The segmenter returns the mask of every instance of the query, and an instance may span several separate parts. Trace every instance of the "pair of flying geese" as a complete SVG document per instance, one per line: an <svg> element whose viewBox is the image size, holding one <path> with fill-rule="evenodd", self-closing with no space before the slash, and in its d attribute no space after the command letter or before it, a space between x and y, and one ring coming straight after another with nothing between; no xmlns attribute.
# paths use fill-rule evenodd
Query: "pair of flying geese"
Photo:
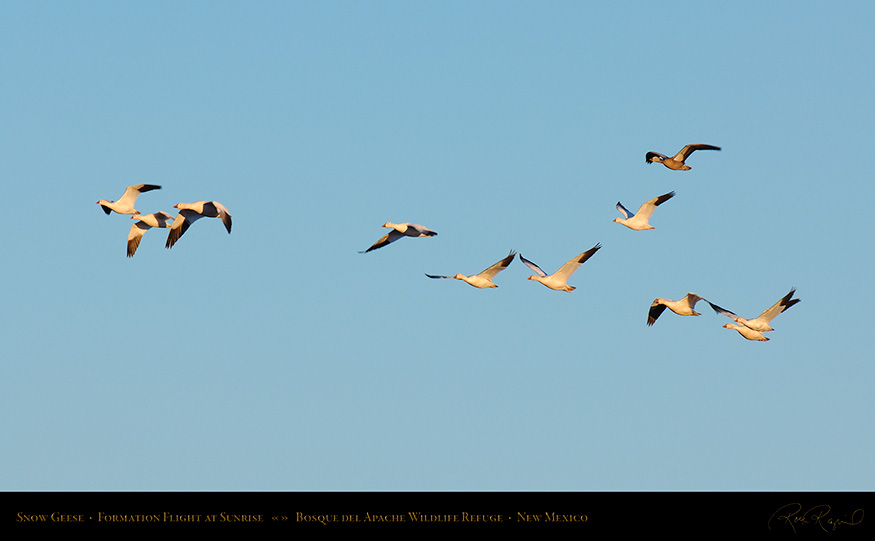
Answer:
<svg viewBox="0 0 875 541"><path fill-rule="evenodd" d="M624 225L634 230L645 230L654 229L649 224L649 220L657 206L674 197L675 191L651 199L642 204L636 213L632 213L619 202L615 205L624 218L617 218L613 221ZM696 150L720 150L720 147L706 144L690 144L683 147L674 157L669 157L663 154L651 151L646 154L646 163L661 163L669 169L685 171L692 169L684 161Z"/></svg>
<svg viewBox="0 0 875 541"><path fill-rule="evenodd" d="M164 211L143 215L133 207L140 193L161 189L160 185L142 184L128 186L120 199L113 201L102 199L97 202L108 216L112 212L124 215L129 215L138 221L132 225L128 235L127 246L127 257L133 257L145 232L152 228L170 228L165 247L170 249L196 220L206 217L219 217L230 235L232 224L231 215L225 207L216 201L199 201L192 203L179 203L173 207L180 210L175 218L170 214Z"/></svg>
<svg viewBox="0 0 875 541"><path fill-rule="evenodd" d="M623 214L625 218L617 218L613 221L635 230L643 230L654 229L648 222L656 207L675 196L675 191L654 198L642 204L636 213L632 213L619 202L617 204L617 209ZM367 249L358 253L367 253L385 246L405 236L414 237L432 237L438 235L435 231L418 224L385 222L382 227L392 229ZM521 261L525 260L520 256Z"/></svg>

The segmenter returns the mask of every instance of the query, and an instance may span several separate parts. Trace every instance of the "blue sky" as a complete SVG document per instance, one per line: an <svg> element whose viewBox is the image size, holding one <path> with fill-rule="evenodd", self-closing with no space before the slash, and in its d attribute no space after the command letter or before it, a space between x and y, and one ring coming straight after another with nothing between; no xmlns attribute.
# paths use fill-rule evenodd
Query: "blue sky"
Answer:
<svg viewBox="0 0 875 541"><path fill-rule="evenodd" d="M873 414L872 245L866 207L875 195L870 177L875 80L871 58L875 9L869 2L678 3L516 2L7 2L0 6L0 169L4 231L0 484L7 490L866 490L875 487ZM221 201L235 218L230 236L217 220L200 220L168 251L163 230L148 231L134 259L124 257L129 217L104 214L94 201L119 198L127 184L161 184L136 202L144 214L201 199ZM803 301L775 320L769 343L747 342L705 304L697 318L664 314L652 328L644 324L654 297L680 298L690 290L743 316L755 316L793 288ZM570 279L574 293L554 292L525 279L532 273L517 260L496 278L497 289L477 290L459 281L427 279L424 274L476 274L515 249L550 272L599 241L604 247ZM636 232L614 223L617 200L632 208L672 189L678 194L654 213L651 231ZM440 233L432 239L404 239L372 253L359 254L385 233L385 221L420 223ZM647 150L672 155L688 142L722 146L693 154L686 173L644 163Z"/></svg>

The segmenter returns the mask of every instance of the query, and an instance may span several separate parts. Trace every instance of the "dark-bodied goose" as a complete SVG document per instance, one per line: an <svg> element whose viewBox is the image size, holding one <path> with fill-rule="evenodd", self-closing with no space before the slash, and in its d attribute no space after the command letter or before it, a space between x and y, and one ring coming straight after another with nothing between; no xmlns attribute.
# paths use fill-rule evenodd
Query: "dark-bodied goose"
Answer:
<svg viewBox="0 0 875 541"><path fill-rule="evenodd" d="M405 236L416 237L429 237L437 235L437 233L421 225L408 223L394 224L396 223L386 222L381 226L385 228L391 228L392 230L380 239L365 251L361 251L358 253L366 253L378 249L391 243Z"/></svg>
<svg viewBox="0 0 875 541"><path fill-rule="evenodd" d="M116 201L110 201L102 199L95 203L99 204L107 215L114 211L119 214L132 215L140 214L134 207L135 201L141 193L153 190L161 189L161 185L139 184L133 185L127 187L122 197Z"/></svg>
<svg viewBox="0 0 875 541"><path fill-rule="evenodd" d="M557 271L552 275L547 275L539 266L519 255L520 260L537 274L531 276L527 279L536 281L553 290L571 292L577 288L567 284L567 279L585 262L601 248L600 242L591 249L576 256L567 262Z"/></svg>
<svg viewBox="0 0 875 541"><path fill-rule="evenodd" d="M616 207L624 216L624 218L615 218L613 221L621 224L634 230L649 230L654 229L648 222L656 207L675 196L675 191L662 195L647 201L641 205L637 212L633 214L618 201Z"/></svg>
<svg viewBox="0 0 875 541"><path fill-rule="evenodd" d="M494 288L499 287L491 281L498 273L507 268L514 258L516 253L515 251L511 251L508 256L476 275L468 276L459 273L453 276L442 276L425 274L428 277L434 279L457 279L462 280L474 287L479 288Z"/></svg>
<svg viewBox="0 0 875 541"><path fill-rule="evenodd" d="M217 217L221 219L228 233L231 233L232 222L231 215L223 205L216 201L198 201L193 203L180 203L174 206L174 208L180 209L170 229L165 246L168 249L172 247L194 222L201 218L208 217L214 218Z"/></svg>
<svg viewBox="0 0 875 541"><path fill-rule="evenodd" d="M741 317L730 311L709 302L711 306L717 313L725 315L747 328L761 333L774 330L769 324L773 318L802 300L800 299L791 299L796 291L793 287L789 293L773 305L765 310L756 318L752 319L748 319ZM723 327L732 328L737 328L728 324Z"/></svg>
<svg viewBox="0 0 875 541"><path fill-rule="evenodd" d="M128 237L127 244L127 257L133 257L138 247L145 232L152 228L169 228L173 220L173 216L166 212L160 212L146 215L138 214L130 218L138 221L131 226Z"/></svg>
<svg viewBox="0 0 875 541"><path fill-rule="evenodd" d="M684 163L691 153L697 150L721 150L720 147L706 144L689 144L684 147L674 156L670 158L663 154L651 151L646 154L646 161L648 164L653 163L661 163L670 169L686 171L692 169Z"/></svg>
<svg viewBox="0 0 875 541"><path fill-rule="evenodd" d="M656 298L651 305L649 311L647 321L647 326L652 326L666 308L679 315L686 316L697 316L702 315L693 309L697 302L704 299L693 293L688 293L685 297L677 301L663 298Z"/></svg>

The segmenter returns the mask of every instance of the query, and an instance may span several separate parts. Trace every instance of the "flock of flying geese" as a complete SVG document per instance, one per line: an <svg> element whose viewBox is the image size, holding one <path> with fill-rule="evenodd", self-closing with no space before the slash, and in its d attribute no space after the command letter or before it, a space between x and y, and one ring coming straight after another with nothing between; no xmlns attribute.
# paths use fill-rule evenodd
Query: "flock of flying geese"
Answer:
<svg viewBox="0 0 875 541"><path fill-rule="evenodd" d="M161 185L139 184L127 187L122 197L115 201L102 199L97 202L107 215L115 212L139 220L131 226L127 241L127 257L133 257L145 232L152 228L170 228L164 248L171 248L195 221L205 217L220 218L229 234L231 230L231 215L223 205L216 201L199 201L174 205L179 211L175 218L164 211L143 215L133 207L140 193L160 189ZM793 298L795 287L780 300L753 319L743 318L691 292L678 301L662 298L655 298L648 311L647 326L653 325L666 308L681 316L700 316L694 309L698 301L704 300L719 314L727 316L737 324L729 323L723 327L737 330L745 339L759 341L770 340L762 333L774 330L769 325L771 320L801 300ZM507 268L516 256L535 273L528 278L556 291L572 292L576 288L566 283L572 274L602 247L597 243L594 247L570 259L550 276L536 264L513 251L507 256L478 274L468 276L461 274L446 276L425 274L431 279L460 279L477 288L497 288L493 280L497 274ZM673 191L644 202L634 214L618 201L616 208L624 216L613 220L636 231L655 229L648 222L657 207L674 197ZM387 222L382 226L391 230L361 254L379 249L403 237L433 237L438 233L419 224ZM646 163L661 163L671 170L686 171L692 169L684 162L695 150L721 150L716 146L704 144L689 144L672 157L652 151L646 154Z"/></svg>
<svg viewBox="0 0 875 541"><path fill-rule="evenodd" d="M124 215L131 215L131 219L139 220L131 226L127 241L127 257L133 257L145 232L152 228L170 228L165 247L170 249L196 220L206 217L219 217L230 235L232 224L231 215L223 205L216 201L197 201L193 203L179 203L172 208L180 209L174 220L172 215L163 211L151 214L143 215L133 207L140 193L161 189L160 185L145 184L129 185L120 199L113 201L102 199L97 202L108 216L112 212Z"/></svg>
<svg viewBox="0 0 875 541"><path fill-rule="evenodd" d="M650 306L647 319L647 326L653 325L666 308L681 316L697 316L702 315L694 310L696 303L703 300L709 304L716 313L727 316L735 322L726 324L722 327L737 330L745 339L757 341L770 340L762 333L774 330L769 324L774 318L801 300L792 298L795 293L795 287L780 300L753 319L744 318L711 302L696 294L690 293L678 301L657 297ZM493 280L497 274L507 268L516 256L536 274L529 276L528 280L534 280L553 290L569 292L574 291L575 286L568 285L567 281L575 271L602 247L598 243L594 247L576 256L567 262L550 276L536 264L513 251L509 255L477 274L469 276L460 273L453 276L447 276L426 274L431 279L461 279L475 288L497 288ZM676 195L673 191L644 202L634 214L618 201L616 208L624 217L614 219L614 222L638 231L654 229L649 220L656 208ZM383 247L403 237L432 237L438 234L434 231L418 224L385 222L382 227L389 228L389 232L367 249L358 253L366 253ZM720 147L704 144L689 144L672 157L652 151L646 154L646 163L661 163L671 170L686 171L691 169L684 161L696 150L720 150Z"/></svg>

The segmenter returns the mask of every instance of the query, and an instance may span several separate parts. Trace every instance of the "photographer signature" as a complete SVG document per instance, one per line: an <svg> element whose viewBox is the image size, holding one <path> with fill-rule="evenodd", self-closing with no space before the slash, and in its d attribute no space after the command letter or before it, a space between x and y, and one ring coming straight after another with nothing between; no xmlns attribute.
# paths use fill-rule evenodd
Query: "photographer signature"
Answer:
<svg viewBox="0 0 875 541"><path fill-rule="evenodd" d="M833 509L828 505L816 505L804 511L801 503L791 503L783 506L773 513L768 522L768 529L772 529L773 525L778 526L782 524L791 528L796 534L796 528L811 525L817 526L826 532L834 531L843 526L853 526L858 525L862 522L864 513L863 509L855 509L850 515L843 518L834 518L829 516Z"/></svg>

